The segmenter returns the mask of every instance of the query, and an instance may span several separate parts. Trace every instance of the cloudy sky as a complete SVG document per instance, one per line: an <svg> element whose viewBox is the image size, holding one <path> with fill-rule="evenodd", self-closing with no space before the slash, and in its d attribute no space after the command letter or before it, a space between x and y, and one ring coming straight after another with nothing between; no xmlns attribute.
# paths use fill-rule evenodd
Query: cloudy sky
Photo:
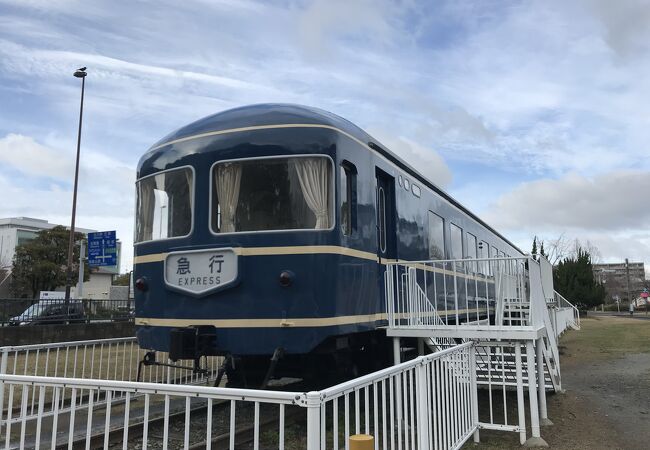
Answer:
<svg viewBox="0 0 650 450"><path fill-rule="evenodd" d="M527 251L533 236L589 240L600 249L603 261L642 260L650 264L650 0L501 1L292 0L278 1L226 0L164 1L0 0L0 217L29 216L69 224L79 102L80 82L71 75L79 66L88 66L83 134L78 226L102 230L116 229L124 245L123 269L131 267L134 171L140 155L155 141L178 127L209 114L240 105L267 102L291 102L324 108L355 122L412 163Z"/></svg>

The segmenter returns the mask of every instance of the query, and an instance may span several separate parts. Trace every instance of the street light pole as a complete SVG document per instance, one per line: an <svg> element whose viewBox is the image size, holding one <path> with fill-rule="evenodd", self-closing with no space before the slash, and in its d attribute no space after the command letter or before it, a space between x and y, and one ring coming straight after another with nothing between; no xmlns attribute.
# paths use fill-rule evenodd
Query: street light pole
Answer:
<svg viewBox="0 0 650 450"><path fill-rule="evenodd" d="M627 293L628 300L630 304L629 309L630 307L630 314L633 315L634 307L632 304L632 300L630 292L630 288L629 267L629 261L627 257L625 260L626 277Z"/></svg>
<svg viewBox="0 0 650 450"><path fill-rule="evenodd" d="M70 299L70 293L72 282L72 269L76 212L77 193L80 155L80 145L82 125L84 92L86 72L86 67L83 67L74 72L74 76L82 80L81 96L78 133L76 159L75 174L73 192L73 197L71 221L66 272L66 288L65 293L66 307Z"/></svg>

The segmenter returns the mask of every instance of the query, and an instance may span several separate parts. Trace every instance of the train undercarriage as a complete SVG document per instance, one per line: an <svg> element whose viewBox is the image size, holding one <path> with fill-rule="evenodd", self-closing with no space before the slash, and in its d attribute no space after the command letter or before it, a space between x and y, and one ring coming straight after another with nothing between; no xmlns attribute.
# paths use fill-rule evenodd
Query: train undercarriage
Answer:
<svg viewBox="0 0 650 450"><path fill-rule="evenodd" d="M317 389L366 374L390 366L393 362L391 342L383 330L375 330L328 337L309 353L303 354L287 353L282 347L278 347L272 355L237 355L214 351L215 337L211 327L189 327L171 330L169 358L171 363L159 361L155 351L148 352L140 363L140 368L151 365L168 366L198 373L207 371L202 362L205 356L225 356L224 361L215 380L215 385L219 385L224 375L227 387L265 388L272 379L288 378L301 379L311 388Z"/></svg>

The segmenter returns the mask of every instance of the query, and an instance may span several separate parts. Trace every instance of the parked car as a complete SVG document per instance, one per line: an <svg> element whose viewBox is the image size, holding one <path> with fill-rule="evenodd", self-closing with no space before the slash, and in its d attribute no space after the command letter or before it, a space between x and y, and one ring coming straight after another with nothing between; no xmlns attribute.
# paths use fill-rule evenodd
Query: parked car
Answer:
<svg viewBox="0 0 650 450"><path fill-rule="evenodd" d="M9 326L37 325L44 324L59 324L84 322L86 317L84 307L82 302L78 300L68 300L66 312L66 300L42 300L32 305L21 314L10 319Z"/></svg>

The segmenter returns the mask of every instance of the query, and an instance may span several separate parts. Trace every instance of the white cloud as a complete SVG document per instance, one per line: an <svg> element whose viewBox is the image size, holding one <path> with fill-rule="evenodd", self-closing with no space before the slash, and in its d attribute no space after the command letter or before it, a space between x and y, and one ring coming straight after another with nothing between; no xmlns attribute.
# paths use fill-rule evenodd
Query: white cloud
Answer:
<svg viewBox="0 0 650 450"><path fill-rule="evenodd" d="M74 170L74 164L67 158L62 158L60 153L46 147L36 142L33 138L17 134L10 134L0 139L0 163L8 165L26 174L59 179L65 179L70 177Z"/></svg>
<svg viewBox="0 0 650 450"><path fill-rule="evenodd" d="M378 138L380 144L384 145L390 150L413 167L419 172L439 187L444 188L450 184L452 177L451 172L444 160L434 149L428 148L413 141L405 137L391 137L388 132L378 129L370 128L369 133Z"/></svg>
<svg viewBox="0 0 650 450"><path fill-rule="evenodd" d="M575 174L568 175L559 179L543 179L521 184L495 201L486 213L486 219L498 226L510 229L525 227L530 229L563 228L602 230L617 230L640 229L650 222L650 208L648 208L648 194L650 190L650 172L627 170L615 171L593 177L586 177Z"/></svg>
<svg viewBox="0 0 650 450"><path fill-rule="evenodd" d="M561 236L570 241L578 238L582 242L590 241L601 253L603 262L619 262L627 258L634 261L643 261L650 271L650 209L648 205L648 194L650 190L650 171L627 170L610 172L592 177L585 177L575 174L568 175L559 179L544 179L520 184L512 190L503 194L483 211L485 219L508 236L526 252L530 251L534 235L543 240L554 240Z"/></svg>
<svg viewBox="0 0 650 450"><path fill-rule="evenodd" d="M3 197L0 203L0 217L25 216L41 218L51 222L65 225L69 225L72 200L72 181L74 174L74 153L59 151L39 143L29 136L10 134L0 139L0 188ZM122 259L123 271L132 265L132 249L135 167L131 167L106 155L82 148L78 194L76 223L78 227L102 230L117 230L117 236L122 242ZM19 173L26 174L27 178L12 177L11 181L5 174L9 166Z"/></svg>
<svg viewBox="0 0 650 450"><path fill-rule="evenodd" d="M303 47L305 56L310 59L315 59L324 62L330 62L337 52L344 51L344 45L335 45L345 38L358 39L366 43L375 42L384 45L394 44L396 39L394 27L388 21L398 15L399 9L396 4L391 2L364 0L316 0L308 4L298 17L299 34L300 38L299 44Z"/></svg>
<svg viewBox="0 0 650 450"><path fill-rule="evenodd" d="M602 24L605 29L605 40L609 47L624 59L635 56L639 51L646 51L650 50L649 44L650 40L650 28L648 24L650 20L650 2L646 0L629 0L621 2L612 2L608 0L583 0L586 6Z"/></svg>

